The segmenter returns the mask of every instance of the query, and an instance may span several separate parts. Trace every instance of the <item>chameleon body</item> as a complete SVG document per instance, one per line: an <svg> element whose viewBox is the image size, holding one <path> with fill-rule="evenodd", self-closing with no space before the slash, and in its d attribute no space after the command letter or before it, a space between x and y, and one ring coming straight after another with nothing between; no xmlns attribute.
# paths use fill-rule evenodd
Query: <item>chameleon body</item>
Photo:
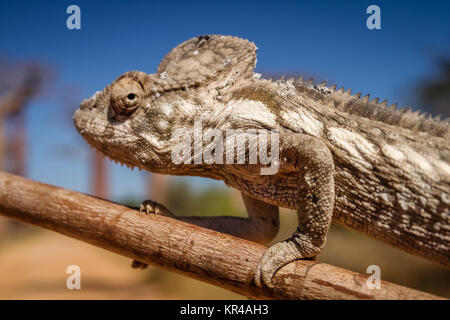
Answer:
<svg viewBox="0 0 450 320"><path fill-rule="evenodd" d="M231 36L209 35L191 39L174 48L161 62L155 74L132 71L122 75L104 89L82 103L74 115L74 125L87 142L114 160L130 166L164 174L199 176L222 180L228 185L241 191L249 218L227 217L176 217L162 205L149 201L144 202L142 209L147 212L162 214L261 243L269 242L277 234L279 225L278 208L284 207L297 210L299 223L298 228L290 238L270 246L261 259L255 278L255 284L273 286L272 277L277 270L293 260L315 257L324 247L331 220L414 254L450 267L450 164L449 123L393 106L346 91L300 79L274 81L260 78L254 71L257 47L249 41ZM172 154L177 142L172 139L172 133L179 128L192 129L200 117L204 129L277 130L279 139L279 165L276 174L261 175L262 164L194 163L174 163ZM206 148L210 141L201 141ZM189 157L195 158L195 151Z"/></svg>

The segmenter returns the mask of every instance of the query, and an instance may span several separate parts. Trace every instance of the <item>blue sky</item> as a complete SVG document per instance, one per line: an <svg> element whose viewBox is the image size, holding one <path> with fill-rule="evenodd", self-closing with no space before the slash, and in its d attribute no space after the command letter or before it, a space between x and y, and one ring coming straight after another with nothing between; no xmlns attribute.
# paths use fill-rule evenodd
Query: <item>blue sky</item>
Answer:
<svg viewBox="0 0 450 320"><path fill-rule="evenodd" d="M211 33L237 35L255 42L259 48L257 72L267 73L296 72L314 76L320 80L326 79L341 86L403 104L413 103L413 85L425 77L433 74L436 57L450 54L450 1L238 1L130 1L17 1L0 3L0 56L18 60L40 60L52 65L58 74L53 87L76 87L76 92L68 100L80 101L101 89L122 73L131 70L140 70L150 73L155 71L160 60L177 44L197 35ZM72 125L70 115L77 106L67 107L61 102L60 93L50 91L46 96L32 102L27 111L29 150L28 176L34 179L84 192L89 192L88 151ZM143 174L111 165L111 199L128 196L145 197ZM66 25L66 9L71 3L81 7L81 30L67 30ZM381 9L381 30L367 30L366 25L366 7L376 3ZM64 156L56 151L68 147L74 152Z"/></svg>

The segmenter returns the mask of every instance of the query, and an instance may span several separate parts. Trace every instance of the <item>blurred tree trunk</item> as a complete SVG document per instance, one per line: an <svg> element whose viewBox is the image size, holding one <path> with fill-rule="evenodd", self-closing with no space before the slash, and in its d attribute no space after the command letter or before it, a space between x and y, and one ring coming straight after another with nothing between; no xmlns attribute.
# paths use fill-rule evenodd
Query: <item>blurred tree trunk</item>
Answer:
<svg viewBox="0 0 450 320"><path fill-rule="evenodd" d="M148 177L148 192L149 198L157 202L165 203L167 200L167 196L169 184L169 176L155 173L151 173Z"/></svg>
<svg viewBox="0 0 450 320"><path fill-rule="evenodd" d="M6 153L5 148L6 150L6 134L5 121L5 117L0 117L0 171L5 171L5 167Z"/></svg>
<svg viewBox="0 0 450 320"><path fill-rule="evenodd" d="M91 176L92 178L91 183L92 193L96 196L104 199L108 199L108 172L106 159L96 150L92 149L91 152L92 157L91 168L92 172Z"/></svg>
<svg viewBox="0 0 450 320"><path fill-rule="evenodd" d="M24 111L30 100L34 98L41 90L44 83L47 79L49 72L41 66L32 64L24 67L14 68L4 68L0 69L0 164L0 170L6 170L23 175L25 172L25 163L26 159L25 155L26 141L26 125ZM12 137L7 137L6 126L6 120L14 122ZM7 65L2 63L0 66ZM9 157L9 163L6 158Z"/></svg>
<svg viewBox="0 0 450 320"><path fill-rule="evenodd" d="M11 166L11 172L18 175L25 176L26 174L26 161L27 157L26 153L27 147L27 131L26 126L25 113L23 109L22 109L17 112L12 119L14 123L12 130L12 137L10 145L10 152L12 161Z"/></svg>

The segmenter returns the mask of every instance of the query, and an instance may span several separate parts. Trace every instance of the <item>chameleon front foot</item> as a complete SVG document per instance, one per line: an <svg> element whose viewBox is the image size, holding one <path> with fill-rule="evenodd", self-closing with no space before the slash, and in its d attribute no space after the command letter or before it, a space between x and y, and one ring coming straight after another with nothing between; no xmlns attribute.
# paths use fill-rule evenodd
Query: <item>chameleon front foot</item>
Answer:
<svg viewBox="0 0 450 320"><path fill-rule="evenodd" d="M160 215L170 217L174 218L172 217L176 216L172 213L164 206L163 205L151 200L145 200L141 205L139 210L144 213Z"/></svg>
<svg viewBox="0 0 450 320"><path fill-rule="evenodd" d="M291 262L297 260L304 258L297 246L292 240L289 239L284 241L277 243L268 248L263 255L260 261L255 274L254 279L257 286L262 287L264 284L272 289L275 285L272 283L272 279L275 273L281 268Z"/></svg>

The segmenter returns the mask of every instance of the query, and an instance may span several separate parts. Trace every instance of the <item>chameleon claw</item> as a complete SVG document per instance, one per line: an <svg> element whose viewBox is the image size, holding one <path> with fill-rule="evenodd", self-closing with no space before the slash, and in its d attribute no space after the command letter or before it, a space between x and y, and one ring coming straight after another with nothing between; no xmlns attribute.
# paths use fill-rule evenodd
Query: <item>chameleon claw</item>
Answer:
<svg viewBox="0 0 450 320"><path fill-rule="evenodd" d="M270 288L274 288L275 284L272 280L276 272L284 266L293 261L301 259L303 257L299 250L293 241L289 240L285 240L285 241L277 243L268 248L264 253L260 261L255 274L254 278L255 284L259 287L266 286Z"/></svg>
<svg viewBox="0 0 450 320"><path fill-rule="evenodd" d="M158 203L151 200L145 200L140 206L140 207L139 211L148 214L153 214L165 216L170 217L174 217L174 215L164 206Z"/></svg>
<svg viewBox="0 0 450 320"><path fill-rule="evenodd" d="M140 206L140 207L139 211L148 214L157 214L157 212L155 210L155 205L156 203L150 200L145 200Z"/></svg>
<svg viewBox="0 0 450 320"><path fill-rule="evenodd" d="M131 264L131 267L135 269L144 269L148 267L148 264L141 262L137 260L133 260Z"/></svg>

